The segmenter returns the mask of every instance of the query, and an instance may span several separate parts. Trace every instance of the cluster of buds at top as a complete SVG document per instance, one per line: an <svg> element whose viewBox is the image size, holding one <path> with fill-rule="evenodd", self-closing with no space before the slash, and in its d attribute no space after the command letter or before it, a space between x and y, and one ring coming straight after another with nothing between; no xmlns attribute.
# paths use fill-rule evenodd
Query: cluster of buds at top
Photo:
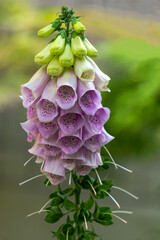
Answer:
<svg viewBox="0 0 160 240"><path fill-rule="evenodd" d="M36 163L42 163L41 170L53 185L60 183L65 177L66 171L71 171L75 170L79 175L87 175L92 170L103 164L100 153L101 147L111 141L113 137L105 131L104 126L105 122L109 119L110 111L108 108L102 106L101 101L102 100L100 91L109 91L107 86L109 82L110 78L102 72L91 58L97 56L97 51L85 37L84 34L85 28L79 20L79 17L73 17L74 11L63 7L61 16L52 23L39 31L38 35L46 37L58 30L56 38L48 44L46 48L36 55L35 60L36 63L43 65L35 74L28 83L21 86L23 105L27 110L27 121L21 124L22 128L27 132L29 142L35 139L35 145L28 151L32 154L37 156ZM72 23L73 28L70 29L70 23ZM67 28L62 28L64 23Z"/></svg>
<svg viewBox="0 0 160 240"><path fill-rule="evenodd" d="M62 14L54 21L49 25L39 31L38 35L42 37L46 37L52 34L56 31L58 32L52 41L39 53L35 57L35 62L40 65L48 64L47 71L49 75L54 76L58 76L63 72L65 67L70 67L79 60L76 58L83 58L85 64L85 56L93 57L97 57L97 51L91 43L87 39L84 34L85 28L83 24L79 21L79 17L73 16L74 12L73 9L69 10L64 6L62 9ZM63 27L65 24L66 28Z"/></svg>

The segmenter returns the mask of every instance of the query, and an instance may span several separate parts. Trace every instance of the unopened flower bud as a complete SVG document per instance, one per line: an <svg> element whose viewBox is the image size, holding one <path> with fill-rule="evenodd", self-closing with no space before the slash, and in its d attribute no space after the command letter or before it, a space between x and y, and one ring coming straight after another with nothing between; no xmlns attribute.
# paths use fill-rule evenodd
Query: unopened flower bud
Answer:
<svg viewBox="0 0 160 240"><path fill-rule="evenodd" d="M80 33L85 31L86 30L85 26L79 21L80 20L74 19L72 22L73 27L76 32Z"/></svg>
<svg viewBox="0 0 160 240"><path fill-rule="evenodd" d="M87 50L87 54L88 56L93 58L96 57L97 57L98 53L96 48L89 42L87 38L86 37L83 41L84 44Z"/></svg>
<svg viewBox="0 0 160 240"><path fill-rule="evenodd" d="M53 54L51 54L50 49L52 43L49 44L40 52L36 55L34 59L35 63L39 64L40 65L46 64L50 62L53 57Z"/></svg>
<svg viewBox="0 0 160 240"><path fill-rule="evenodd" d="M51 35L55 30L52 26L52 24L49 24L49 25L43 28L38 31L38 36L43 37L47 37Z"/></svg>
<svg viewBox="0 0 160 240"><path fill-rule="evenodd" d="M49 36L61 26L61 22L58 20L56 20L47 26L39 30L38 35L38 36L43 37L48 37Z"/></svg>
<svg viewBox="0 0 160 240"><path fill-rule="evenodd" d="M97 90L102 92L106 91L110 92L110 89L106 86L108 86L110 80L111 80L109 76L102 72L96 64L91 58L87 57L88 60L91 64L95 71L95 76L94 83Z"/></svg>
<svg viewBox="0 0 160 240"><path fill-rule="evenodd" d="M64 68L60 65L59 61L58 56L54 56L50 63L49 64L47 68L47 73L52 76L57 76L61 74L63 72Z"/></svg>
<svg viewBox="0 0 160 240"><path fill-rule="evenodd" d="M95 73L92 66L88 60L84 57L82 58L75 58L74 67L74 69L75 73L80 80L85 82L90 81L94 81L95 75Z"/></svg>
<svg viewBox="0 0 160 240"><path fill-rule="evenodd" d="M54 41L51 46L50 51L53 55L59 55L63 53L65 46L65 39L61 34L59 35L58 35L56 39Z"/></svg>
<svg viewBox="0 0 160 240"><path fill-rule="evenodd" d="M87 55L87 50L80 37L78 36L74 37L72 37L71 40L71 48L74 55L78 57L82 57Z"/></svg>
<svg viewBox="0 0 160 240"><path fill-rule="evenodd" d="M61 65L61 66L65 67L69 67L73 65L74 61L74 56L71 50L70 44L68 42L65 47L65 49L63 53L59 56L59 61Z"/></svg>

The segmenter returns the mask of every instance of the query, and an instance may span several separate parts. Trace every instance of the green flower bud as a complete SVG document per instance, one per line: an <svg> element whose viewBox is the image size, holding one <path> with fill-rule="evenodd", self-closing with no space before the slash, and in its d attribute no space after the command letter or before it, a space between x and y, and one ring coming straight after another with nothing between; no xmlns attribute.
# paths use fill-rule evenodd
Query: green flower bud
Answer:
<svg viewBox="0 0 160 240"><path fill-rule="evenodd" d="M38 35L38 36L43 37L48 37L49 36L61 26L61 22L58 20L56 20L47 26L39 30Z"/></svg>
<svg viewBox="0 0 160 240"><path fill-rule="evenodd" d="M47 37L51 35L55 30L52 26L52 24L49 24L49 25L43 28L38 31L38 36L43 37Z"/></svg>
<svg viewBox="0 0 160 240"><path fill-rule="evenodd" d="M94 69L93 68L89 61L84 57L82 58L75 58L74 65L74 69L75 73L79 79L85 82L94 81L95 75Z"/></svg>
<svg viewBox="0 0 160 240"><path fill-rule="evenodd" d="M52 44L51 49L50 47L50 52L54 55L59 55L63 53L65 46L65 38L62 37L61 34L57 36L57 37Z"/></svg>
<svg viewBox="0 0 160 240"><path fill-rule="evenodd" d="M74 19L72 22L73 27L76 32L80 33L85 31L86 30L85 26L79 21L80 20Z"/></svg>
<svg viewBox="0 0 160 240"><path fill-rule="evenodd" d="M93 58L96 57L97 57L98 53L96 48L94 48L94 47L89 41L86 37L83 41L84 44L87 50L87 54L88 56Z"/></svg>
<svg viewBox="0 0 160 240"><path fill-rule="evenodd" d="M65 67L69 67L73 65L74 61L74 56L71 50L70 44L68 42L65 47L65 49L63 53L59 56L59 61L61 65L61 66Z"/></svg>
<svg viewBox="0 0 160 240"><path fill-rule="evenodd" d="M80 57L86 56L87 52L87 50L80 37L78 36L74 37L76 38L71 38L71 47L72 51L75 56Z"/></svg>
<svg viewBox="0 0 160 240"><path fill-rule="evenodd" d="M47 73L52 76L56 76L60 75L63 71L64 69L60 64L58 58L59 58L58 56L54 56L50 63L49 64L47 68Z"/></svg>
<svg viewBox="0 0 160 240"><path fill-rule="evenodd" d="M40 65L42 65L50 62L53 57L53 54L51 54L50 49L52 43L49 44L40 52L36 55L34 59L35 63L36 63Z"/></svg>

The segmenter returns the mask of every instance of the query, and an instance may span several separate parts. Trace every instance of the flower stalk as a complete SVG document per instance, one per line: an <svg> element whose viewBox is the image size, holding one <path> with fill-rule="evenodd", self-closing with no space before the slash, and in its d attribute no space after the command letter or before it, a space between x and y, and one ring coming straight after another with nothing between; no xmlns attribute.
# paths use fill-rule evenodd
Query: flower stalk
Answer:
<svg viewBox="0 0 160 240"><path fill-rule="evenodd" d="M27 121L21 124L22 128L26 131L29 143L35 140L33 147L27 151L33 155L24 165L30 162L33 157L37 157L35 162L41 164L40 170L41 174L25 181L19 184L21 185L42 176L46 178L44 182L45 186L57 186L57 190L51 193L48 200L39 211L29 214L28 217L42 212L47 214L44 220L52 225L66 215L67 219L63 218L63 223L58 230L53 232L53 238L60 240L92 240L99 237L90 226L93 222L106 226L113 224L112 218L113 216L126 223L126 221L114 213L123 213L130 214L130 211L111 211L110 207L102 207L98 205L98 200L110 197L119 208L121 207L111 194L112 188L122 191L137 199L137 197L129 192L121 188L113 186L112 181L101 177L100 171L107 171L110 164L114 165L116 169L121 168L131 173L131 171L115 162L105 145L115 138L107 133L104 127L110 116L110 109L102 106L102 101L101 92L109 91L108 86L110 79L107 75L102 72L91 58L95 57L99 54L96 49L86 37L84 33L86 29L80 20L80 16L74 16L74 10L63 6L60 14L54 21L45 27L39 30L38 34L41 38L51 36L54 32L54 37L43 50L38 53L35 57L35 62L40 65L43 65L31 79L28 83L22 85L21 89L23 105L27 110ZM69 180L68 187L62 190L61 184L66 178L66 174ZM101 147L103 147L108 154L109 158L101 154ZM82 201L81 192L85 192L86 199Z"/></svg>

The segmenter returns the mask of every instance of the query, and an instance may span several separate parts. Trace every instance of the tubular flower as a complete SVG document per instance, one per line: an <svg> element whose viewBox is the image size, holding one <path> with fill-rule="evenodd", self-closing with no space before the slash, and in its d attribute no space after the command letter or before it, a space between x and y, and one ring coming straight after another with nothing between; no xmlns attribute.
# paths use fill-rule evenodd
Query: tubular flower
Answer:
<svg viewBox="0 0 160 240"><path fill-rule="evenodd" d="M58 123L61 130L64 134L69 135L77 131L83 126L85 122L82 111L78 104L77 103L74 107L67 110L61 110L60 116L58 120Z"/></svg>
<svg viewBox="0 0 160 240"><path fill-rule="evenodd" d="M102 72L96 64L91 58L87 57L87 58L92 65L93 69L94 67L95 73L95 77L94 81L96 89L102 92L106 91L110 92L110 89L106 86L108 86L110 80L111 80L109 76Z"/></svg>
<svg viewBox="0 0 160 240"><path fill-rule="evenodd" d="M26 131L28 136L27 140L28 142L32 142L33 139L37 140L36 139L38 136L38 132L39 134L36 123L35 118L32 119L30 119L23 123L21 123L21 127Z"/></svg>
<svg viewBox="0 0 160 240"><path fill-rule="evenodd" d="M58 104L60 108L64 109L68 109L73 107L77 99L77 95L76 91L77 87L77 78L72 68L68 68L66 69L65 69L64 73L59 76L57 80L57 91L56 98L57 104Z"/></svg>
<svg viewBox="0 0 160 240"><path fill-rule="evenodd" d="M87 55L92 58L93 58L97 57L98 53L96 48L91 44L87 38L84 38L83 42L87 50Z"/></svg>
<svg viewBox="0 0 160 240"><path fill-rule="evenodd" d="M88 174L92 170L103 164L100 153L101 147L111 141L114 138L104 130L104 125L108 120L110 116L110 110L102 105L102 99L100 91L106 91L110 78L102 72L93 61L93 60L85 55L96 57L97 51L86 38L82 41L81 37L71 35L70 41L66 31L66 38L60 32L55 40L49 44L44 50L35 57L37 63L48 63L39 69L29 82L21 86L22 99L24 107L27 108L27 121L21 124L22 128L27 132L28 137L28 141L36 140L35 145L28 151L32 154L37 156L37 163L43 163L41 170L47 177L51 184L56 185L64 180L66 171L74 171L83 176ZM70 32L84 31L84 27L80 29L81 24L78 20L74 25L74 30ZM47 35L51 33L51 24L40 31Z"/></svg>
<svg viewBox="0 0 160 240"><path fill-rule="evenodd" d="M37 112L37 116L40 122L49 122L53 120L58 114L57 106L55 98L56 92L56 80L55 78L51 80L50 81L46 86L39 101L37 102L36 107Z"/></svg>
<svg viewBox="0 0 160 240"><path fill-rule="evenodd" d="M36 99L40 97L44 89L44 88L50 79L50 77L47 73L46 70L46 65L45 65L39 69L33 76L28 83L22 85L21 87L21 91L23 103L23 106L27 108L31 106L35 101Z"/></svg>
<svg viewBox="0 0 160 240"><path fill-rule="evenodd" d="M59 131L59 134L58 143L63 152L67 154L71 154L75 153L81 148L83 144L82 137L82 131L81 129L79 130L73 134L71 135L65 135L63 132Z"/></svg>
<svg viewBox="0 0 160 240"><path fill-rule="evenodd" d="M79 36L74 36L76 37L72 37L71 40L71 48L74 55L78 57L82 57L87 55L87 50L84 44L83 43L83 42Z"/></svg>
<svg viewBox="0 0 160 240"><path fill-rule="evenodd" d="M78 20L76 19L75 18L72 22L73 27L76 32L79 33L84 32L86 30L85 26Z"/></svg>
<svg viewBox="0 0 160 240"><path fill-rule="evenodd" d="M61 34L57 36L57 37L53 42L50 48L50 51L52 55L59 55L63 53L65 46L65 38L63 38Z"/></svg>
<svg viewBox="0 0 160 240"><path fill-rule="evenodd" d="M88 60L84 57L82 58L75 58L74 67L74 69L75 73L80 80L86 82L94 81L95 75L94 69Z"/></svg>
<svg viewBox="0 0 160 240"><path fill-rule="evenodd" d="M102 99L100 93L96 90L93 82L86 82L86 83L79 80L78 83L78 88L79 104L82 110L87 114L89 114L94 115L96 111L100 105Z"/></svg>
<svg viewBox="0 0 160 240"><path fill-rule="evenodd" d="M60 157L60 155L56 155L58 156L55 158L51 157L47 157L46 162L45 160L45 164L43 168L43 173L46 174L47 177L53 185L56 185L63 181L63 180L65 176L66 169L63 166L62 161Z"/></svg>
<svg viewBox="0 0 160 240"><path fill-rule="evenodd" d="M67 42L64 50L64 51L59 57L59 61L61 66L64 67L71 67L73 65L74 61L74 56L71 50L70 44L68 43Z"/></svg>
<svg viewBox="0 0 160 240"><path fill-rule="evenodd" d="M63 152L61 157L63 160L63 166L67 169L71 171L72 170L75 168L78 162L81 163L82 163L86 162L85 149L84 147L80 148L76 153L72 154L67 154Z"/></svg>
<svg viewBox="0 0 160 240"><path fill-rule="evenodd" d="M34 59L35 63L37 63L39 65L43 65L49 63L53 57L53 54L51 54L50 49L50 48L52 44L53 43L49 43L43 50L36 55Z"/></svg>
<svg viewBox="0 0 160 240"><path fill-rule="evenodd" d="M89 125L93 132L97 133L101 130L103 126L108 120L110 116L110 112L109 108L105 108L101 106L95 113L94 115L87 115L87 114L85 115L88 121Z"/></svg>

